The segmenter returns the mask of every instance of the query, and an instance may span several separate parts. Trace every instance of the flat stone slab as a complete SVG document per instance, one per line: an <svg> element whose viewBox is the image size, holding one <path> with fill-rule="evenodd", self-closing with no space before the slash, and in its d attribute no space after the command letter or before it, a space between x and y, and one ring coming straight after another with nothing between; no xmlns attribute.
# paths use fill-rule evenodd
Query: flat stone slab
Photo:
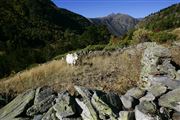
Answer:
<svg viewBox="0 0 180 120"><path fill-rule="evenodd" d="M18 116L19 115L24 112L28 104L34 99L35 95L35 90L29 90L25 92L16 97L16 98L4 107L1 109L0 110L0 120L11 120Z"/></svg>

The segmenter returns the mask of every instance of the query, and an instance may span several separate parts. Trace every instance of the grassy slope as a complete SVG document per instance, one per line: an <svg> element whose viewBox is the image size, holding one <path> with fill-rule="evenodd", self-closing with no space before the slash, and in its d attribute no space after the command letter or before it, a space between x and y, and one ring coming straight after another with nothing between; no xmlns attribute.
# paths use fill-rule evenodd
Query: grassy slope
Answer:
<svg viewBox="0 0 180 120"><path fill-rule="evenodd" d="M95 88L101 89L107 91L112 91L122 93L127 89L132 86L136 86L139 76L141 52L136 51L136 53L133 48L131 51L119 52L112 52L111 56L107 55L91 54L93 55L84 56L81 63L77 66L73 66L67 65L64 60L54 60L48 63L37 66L29 70L24 71L13 76L0 81L0 93L6 90L7 94L10 90L12 90L19 93L27 89L36 87L40 86L49 85L54 87L55 89L60 90L69 89L67 90L73 91L73 85L80 85Z"/></svg>

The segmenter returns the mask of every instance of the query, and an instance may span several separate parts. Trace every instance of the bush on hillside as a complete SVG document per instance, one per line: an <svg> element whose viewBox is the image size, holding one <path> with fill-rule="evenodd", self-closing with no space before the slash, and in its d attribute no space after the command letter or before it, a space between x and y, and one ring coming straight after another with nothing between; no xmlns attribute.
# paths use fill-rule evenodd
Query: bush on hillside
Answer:
<svg viewBox="0 0 180 120"><path fill-rule="evenodd" d="M152 33L152 32L145 29L140 29L136 30L133 34L132 38L133 40L133 44L139 44L137 43L147 42L151 41L150 37Z"/></svg>
<svg viewBox="0 0 180 120"><path fill-rule="evenodd" d="M161 32L153 33L151 36L151 40L154 42L162 43L175 41L177 37L177 36L171 33L166 32L162 31Z"/></svg>

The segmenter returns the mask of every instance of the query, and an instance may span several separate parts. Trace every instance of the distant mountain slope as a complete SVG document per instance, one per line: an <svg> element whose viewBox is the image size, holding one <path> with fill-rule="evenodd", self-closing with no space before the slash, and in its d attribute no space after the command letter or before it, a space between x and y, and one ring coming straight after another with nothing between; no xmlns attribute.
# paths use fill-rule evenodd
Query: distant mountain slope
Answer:
<svg viewBox="0 0 180 120"><path fill-rule="evenodd" d="M89 43L94 44L98 44L98 42L108 42L103 38L105 31L100 35L101 30L100 27L92 26L92 24L89 20L82 16L72 12L65 9L59 8L50 0L0 0L0 77L19 71L35 63L40 63L45 62L53 57L58 54L62 54L69 51L87 46Z"/></svg>
<svg viewBox="0 0 180 120"><path fill-rule="evenodd" d="M175 4L167 8L160 10L160 11L150 15L146 17L140 22L138 23L137 27L141 27L140 28L144 27L148 29L157 31L166 30L168 29L180 27L180 3L176 4Z"/></svg>
<svg viewBox="0 0 180 120"><path fill-rule="evenodd" d="M99 18L94 18L90 19L93 23L98 24L102 24L106 25L111 33L117 36L121 36L125 34L128 30L132 29L137 24L139 20L132 17L128 15L122 14L111 14L105 17Z"/></svg>

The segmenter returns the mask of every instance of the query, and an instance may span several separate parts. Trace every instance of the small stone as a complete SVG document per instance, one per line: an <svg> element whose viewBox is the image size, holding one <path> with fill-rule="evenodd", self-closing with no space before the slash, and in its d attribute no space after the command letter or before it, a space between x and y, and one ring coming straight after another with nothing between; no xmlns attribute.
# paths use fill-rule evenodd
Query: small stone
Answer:
<svg viewBox="0 0 180 120"><path fill-rule="evenodd" d="M82 115L83 120L99 120L98 117L98 116L91 103L89 100L90 99L85 99L82 101L77 98L76 97L76 101L81 108L82 110L81 117Z"/></svg>
<svg viewBox="0 0 180 120"><path fill-rule="evenodd" d="M106 104L108 104L113 111L113 112L118 114L121 109L122 111L122 103L119 95L118 95L114 93L110 92L110 93L105 94L100 97Z"/></svg>
<svg viewBox="0 0 180 120"><path fill-rule="evenodd" d="M52 106L44 115L42 119L43 120L60 120L56 117L55 113L56 113L54 109L53 108Z"/></svg>
<svg viewBox="0 0 180 120"><path fill-rule="evenodd" d="M60 97L56 99L56 103L53 107L56 112L56 117L60 119L60 120L68 117L71 116L75 115L76 111L75 106L75 101L68 92L63 92L65 93L60 93L62 94L58 95Z"/></svg>
<svg viewBox="0 0 180 120"><path fill-rule="evenodd" d="M167 88L172 90L178 88L179 88L180 84L180 81L171 79L169 77L165 76L159 76L157 77L152 77L149 79L152 85L157 85L158 84L163 85L169 87Z"/></svg>
<svg viewBox="0 0 180 120"><path fill-rule="evenodd" d="M140 102L147 101L151 101L155 100L155 96L151 93L147 93L145 96L139 99Z"/></svg>
<svg viewBox="0 0 180 120"><path fill-rule="evenodd" d="M44 115L35 115L33 119L34 120L41 120L43 116Z"/></svg>
<svg viewBox="0 0 180 120"><path fill-rule="evenodd" d="M154 103L146 101L141 102L139 105L138 104L135 108L135 116L136 120L159 120L160 118L160 117L156 115L156 107Z"/></svg>
<svg viewBox="0 0 180 120"><path fill-rule="evenodd" d="M124 95L125 96L121 96L121 98L120 98L124 107L124 108L128 109L132 109L135 105L136 102L134 98L133 97Z"/></svg>
<svg viewBox="0 0 180 120"><path fill-rule="evenodd" d="M114 117L116 117L112 110L109 106L109 105L105 103L105 102L100 99L96 92L95 92L92 97L91 101L93 106L95 107L99 114L99 118L102 119L106 119L107 117L111 120L115 120L116 118Z"/></svg>
<svg viewBox="0 0 180 120"><path fill-rule="evenodd" d="M127 91L125 95L128 96L134 97L134 98L138 99L142 97L145 93L145 91L141 89L136 87L137 88L133 88Z"/></svg>
<svg viewBox="0 0 180 120"><path fill-rule="evenodd" d="M179 98L180 92L180 88L176 89L172 91L171 91L164 95L159 98L159 105L163 107L165 107L176 110L178 112L180 112L180 96Z"/></svg>
<svg viewBox="0 0 180 120"><path fill-rule="evenodd" d="M46 86L42 87L40 87L36 89L35 97L34 102L34 104L37 104L48 97L54 94L54 92L50 87Z"/></svg>
<svg viewBox="0 0 180 120"><path fill-rule="evenodd" d="M35 104L27 110L27 115L29 116L33 116L39 113L44 113L48 111L50 107L51 109L52 106L56 96L52 95L48 97L38 103Z"/></svg>
<svg viewBox="0 0 180 120"><path fill-rule="evenodd" d="M165 93L167 91L167 87L166 87L163 85L158 84L151 86L148 90L148 92L152 93L152 95L155 95L153 96L158 97Z"/></svg>
<svg viewBox="0 0 180 120"><path fill-rule="evenodd" d="M135 113L131 111L120 111L118 120L135 120Z"/></svg>

